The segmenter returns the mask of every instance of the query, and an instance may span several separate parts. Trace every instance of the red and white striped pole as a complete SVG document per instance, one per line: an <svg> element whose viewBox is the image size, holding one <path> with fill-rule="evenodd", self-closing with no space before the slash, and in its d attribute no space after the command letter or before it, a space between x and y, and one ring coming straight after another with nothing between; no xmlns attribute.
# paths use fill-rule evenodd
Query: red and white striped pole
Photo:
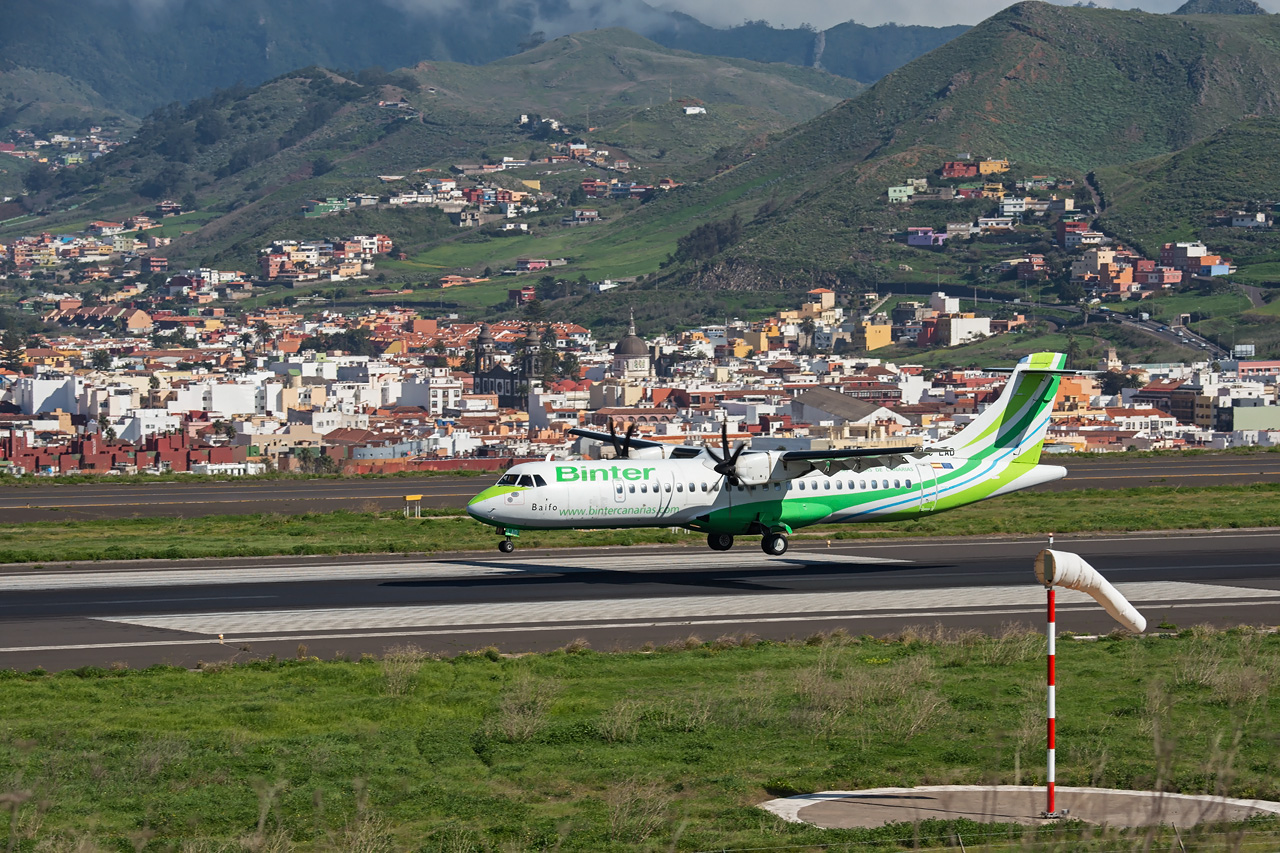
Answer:
<svg viewBox="0 0 1280 853"><path fill-rule="evenodd" d="M1055 752L1055 720L1056 716L1055 689L1055 648L1056 642L1055 589L1050 584L1047 588L1047 716L1047 806L1044 817L1057 817L1055 806L1055 777L1056 773Z"/></svg>

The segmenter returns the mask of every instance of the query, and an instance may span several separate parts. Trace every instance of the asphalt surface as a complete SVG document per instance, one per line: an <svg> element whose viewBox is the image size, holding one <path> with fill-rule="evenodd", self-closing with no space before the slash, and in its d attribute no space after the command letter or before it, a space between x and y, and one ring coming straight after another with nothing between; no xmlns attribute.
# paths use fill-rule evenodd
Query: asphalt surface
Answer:
<svg viewBox="0 0 1280 853"><path fill-rule="evenodd" d="M1011 622L1039 627L1044 621L1044 591L1034 583L1032 559L1047 543L1042 539L965 539L846 543L799 542L782 558L766 558L751 541L742 541L731 553L712 553L691 536L690 547L602 548L433 557L287 558L73 565L50 568L8 567L0 577L0 668L57 670L85 666L172 664L183 665L275 655L357 656L409 643L446 655L493 646L510 653L555 649L579 638L602 650L726 636L803 637L840 628L856 635L896 633L908 625L939 625L997 631ZM1197 624L1280 625L1280 530L1257 530L1058 538L1053 547L1082 554L1128 597L1157 631ZM1099 606L1080 593L1059 592L1059 631L1108 632L1116 626Z"/></svg>
<svg viewBox="0 0 1280 853"><path fill-rule="evenodd" d="M0 518L7 522L144 517L185 517L263 513L295 514L305 512L388 510L403 507L405 494L421 494L423 507L463 507L468 499L496 479L496 474L476 477L436 477L162 483L40 484L0 488ZM1086 488L1110 489L1156 485L1185 487L1280 481L1280 454L1258 453L1129 459L1122 457L1085 459L1042 457L1047 464L1064 464L1070 472L1066 479L1042 486L1037 490L1058 491Z"/></svg>

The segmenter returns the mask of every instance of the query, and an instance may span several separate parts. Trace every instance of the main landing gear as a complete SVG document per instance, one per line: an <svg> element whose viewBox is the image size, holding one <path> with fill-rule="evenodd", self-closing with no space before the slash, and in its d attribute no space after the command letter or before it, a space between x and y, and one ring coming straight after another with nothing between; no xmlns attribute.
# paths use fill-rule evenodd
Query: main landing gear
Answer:
<svg viewBox="0 0 1280 853"><path fill-rule="evenodd" d="M789 544L786 535L781 533L767 533L762 536L761 543L762 552L770 556L780 556L786 553ZM727 551L731 549L734 543L734 538L731 534L715 533L707 535L708 546L714 551Z"/></svg>
<svg viewBox="0 0 1280 853"><path fill-rule="evenodd" d="M713 533L708 535L708 545L712 550L719 551L727 551L731 549L734 543L734 538L731 534Z"/></svg>
<svg viewBox="0 0 1280 853"><path fill-rule="evenodd" d="M788 546L788 540L785 535L778 533L766 533L761 540L761 546L762 550L766 555L773 556L780 556L786 553Z"/></svg>

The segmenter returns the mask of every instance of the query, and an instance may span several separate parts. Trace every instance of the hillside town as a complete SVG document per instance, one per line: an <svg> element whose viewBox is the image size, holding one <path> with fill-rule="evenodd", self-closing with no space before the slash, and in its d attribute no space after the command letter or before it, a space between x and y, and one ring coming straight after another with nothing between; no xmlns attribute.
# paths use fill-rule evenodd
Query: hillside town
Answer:
<svg viewBox="0 0 1280 853"><path fill-rule="evenodd" d="M634 322L617 342L598 340L590 330L571 323L514 321L478 323L393 308L306 316L279 307L248 312L242 318L66 306L52 317L73 322L98 318L102 336L62 335L7 355L0 376L0 469L17 475L167 471L235 475L280 471L360 473L500 467L548 454L609 453L565 434L572 427L635 429L646 437L673 444L714 442L727 423L730 438L772 448L833 449L863 445L893 447L940 439L962 427L998 396L1006 376L974 369L935 370L874 358L874 351L903 335L945 341L1016 332L1018 321L996 321L959 310L958 300L938 293L924 303L900 302L891 314L837 307L834 291L818 288L799 306L761 322L730 322L644 338ZM1279 362L1230 360L1189 364L1122 364L1112 351L1095 374L1062 381L1046 449L1094 452L1280 444ZM158 329L170 336L158 346Z"/></svg>

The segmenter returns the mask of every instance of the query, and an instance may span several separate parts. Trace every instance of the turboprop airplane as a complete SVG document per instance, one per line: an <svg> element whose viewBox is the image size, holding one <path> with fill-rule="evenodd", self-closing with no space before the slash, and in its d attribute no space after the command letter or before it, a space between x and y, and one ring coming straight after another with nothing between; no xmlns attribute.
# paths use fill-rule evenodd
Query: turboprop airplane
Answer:
<svg viewBox="0 0 1280 853"><path fill-rule="evenodd" d="M679 527L705 533L711 550L729 551L737 536L759 535L763 552L776 557L787 552L789 535L796 529L819 524L915 519L1065 477L1064 467L1039 464L1044 437L1061 376L1078 372L1064 369L1065 355L1039 352L1019 361L999 398L961 431L931 446L807 451L755 450L729 446L726 426L722 428L721 448L670 445L634 437L634 424L620 440L611 423L609 433L573 428L571 434L612 443L617 458L597 460L551 460L518 464L468 502L467 512L502 535L499 551L511 553L520 530Z"/></svg>

